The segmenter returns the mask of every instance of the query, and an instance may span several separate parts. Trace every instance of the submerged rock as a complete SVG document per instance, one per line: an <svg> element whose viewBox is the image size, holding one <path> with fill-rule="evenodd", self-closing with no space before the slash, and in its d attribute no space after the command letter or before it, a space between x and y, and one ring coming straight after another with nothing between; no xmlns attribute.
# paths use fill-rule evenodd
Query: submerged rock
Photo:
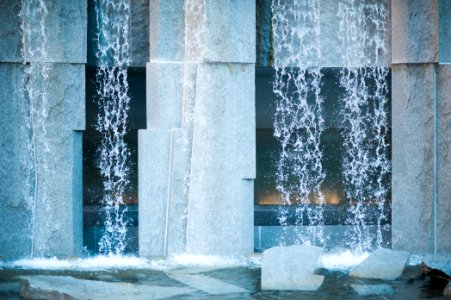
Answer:
<svg viewBox="0 0 451 300"><path fill-rule="evenodd" d="M318 289L324 281L324 276L316 275L312 274L320 267L320 258L322 253L322 249L318 247L299 245L284 247L275 247L267 250L263 253L261 285L262 289L267 290L292 290L313 291Z"/></svg>
<svg viewBox="0 0 451 300"><path fill-rule="evenodd" d="M211 295L217 295L239 293L250 293L245 289L225 282L214 278L202 275L176 274L173 273L168 276L184 284Z"/></svg>
<svg viewBox="0 0 451 300"><path fill-rule="evenodd" d="M385 284L379 284L369 285L361 284L363 285L357 284L352 284L351 286L358 294L362 296L377 295L391 295L394 293L394 289L389 285Z"/></svg>
<svg viewBox="0 0 451 300"><path fill-rule="evenodd" d="M433 269L441 271L445 273L449 276L451 277L451 254L446 255L444 254L439 254L435 255L426 255L423 260L424 265L425 265L431 269Z"/></svg>
<svg viewBox="0 0 451 300"><path fill-rule="evenodd" d="M349 275L353 277L366 278L388 280L394 280L400 276L404 269L407 262L409 258L409 253L404 251L396 251L384 248L379 248L375 251L366 259L359 265L354 268Z"/></svg>
<svg viewBox="0 0 451 300"><path fill-rule="evenodd" d="M21 283L20 296L26 299L65 299L76 300L87 299L94 300L117 299L137 300L146 299L161 299L191 293L195 291L187 287L147 286L149 285L134 284L121 282L107 282L91 280L79 279L69 276L57 276L35 275L33 276L26 276L20 277Z"/></svg>
<svg viewBox="0 0 451 300"><path fill-rule="evenodd" d="M449 283L448 283L444 290L444 296L450 298L451 298L451 282Z"/></svg>

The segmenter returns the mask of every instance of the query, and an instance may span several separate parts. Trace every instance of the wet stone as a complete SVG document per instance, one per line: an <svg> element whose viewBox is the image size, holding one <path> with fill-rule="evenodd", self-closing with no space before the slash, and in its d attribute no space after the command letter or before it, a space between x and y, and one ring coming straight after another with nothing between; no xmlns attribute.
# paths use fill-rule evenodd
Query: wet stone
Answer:
<svg viewBox="0 0 451 300"><path fill-rule="evenodd" d="M295 245L287 247L275 247L267 250L263 253L262 266L262 279L261 284L263 290L292 290L313 291L318 289L323 282L324 278L323 276L312 274L320 267L319 262L322 251L320 247L316 247L301 245Z"/></svg>
<svg viewBox="0 0 451 300"><path fill-rule="evenodd" d="M409 258L409 253L404 251L395 251L388 249L380 248L375 251L365 260L359 265L354 268L350 273L350 277L366 278L388 280L394 280L400 276L404 269Z"/></svg>
<svg viewBox="0 0 451 300"><path fill-rule="evenodd" d="M233 294L236 293L249 293L246 289L230 284L214 278L202 275L193 275L171 274L170 277L184 284L211 295Z"/></svg>
<svg viewBox="0 0 451 300"><path fill-rule="evenodd" d="M385 284L380 284L368 285L362 284L364 285L356 284L352 284L351 286L360 296L379 295L391 295L394 293L394 289L389 285Z"/></svg>
<svg viewBox="0 0 451 300"><path fill-rule="evenodd" d="M79 279L68 276L53 276L38 275L34 276L26 276L20 277L21 283L21 297L28 299L89 299L93 300L118 299L136 300L147 299L162 299L191 293L195 291L187 287L181 287L134 284L121 282L108 282Z"/></svg>

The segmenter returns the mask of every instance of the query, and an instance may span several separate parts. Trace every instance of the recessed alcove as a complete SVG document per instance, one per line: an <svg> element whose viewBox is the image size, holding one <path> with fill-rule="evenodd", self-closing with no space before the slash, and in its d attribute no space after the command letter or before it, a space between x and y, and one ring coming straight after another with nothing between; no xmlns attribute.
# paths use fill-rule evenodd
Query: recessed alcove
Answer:
<svg viewBox="0 0 451 300"><path fill-rule="evenodd" d="M83 243L89 252L97 253L99 249L98 243L102 235L104 229L104 219L101 207L101 203L104 192L103 182L96 164L98 157L98 150L101 140L101 135L96 129L97 119L97 115L99 111L99 104L95 101L96 91L95 74L97 70L93 67L86 68L86 121L87 125L83 137L83 190L84 234ZM129 161L130 165L130 182L127 186L125 191L124 200L127 211L125 217L127 224L126 252L137 252L138 246L138 207L139 203L138 194L138 173L137 169L138 155L138 129L146 129L146 73L145 68L134 67L128 69L129 94L131 99L128 117L128 126L129 130L125 137L125 142L127 143L131 153Z"/></svg>

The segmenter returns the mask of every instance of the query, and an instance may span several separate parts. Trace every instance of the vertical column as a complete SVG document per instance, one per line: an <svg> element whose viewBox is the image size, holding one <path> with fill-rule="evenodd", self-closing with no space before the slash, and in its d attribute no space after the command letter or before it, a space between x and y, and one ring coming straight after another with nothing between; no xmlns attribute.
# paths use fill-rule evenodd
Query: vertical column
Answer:
<svg viewBox="0 0 451 300"><path fill-rule="evenodd" d="M255 1L212 1L204 2L204 10L203 47L201 51L201 58L197 69L196 92L194 111L189 200L187 219L187 251L196 254L228 255L233 254L244 254L253 252L253 181L255 177L255 32L256 25L255 14Z"/></svg>
<svg viewBox="0 0 451 300"><path fill-rule="evenodd" d="M184 252L200 254L241 254L253 252L253 180L255 176L255 82L254 75L255 53L255 1L208 1L183 1L156 1L151 3L150 46L150 62L147 67L148 92L147 99L147 129L139 132L140 255L146 256L169 255Z"/></svg>
<svg viewBox="0 0 451 300"><path fill-rule="evenodd" d="M450 251L451 241L448 233L450 230L449 213L451 209L449 184L451 165L447 158L450 144L449 135L449 97L447 93L451 84L448 67L442 64L449 62L449 43L445 39L449 31L446 27L449 22L450 12L443 9L450 5L449 1L439 0L426 3L418 0L412 1L392 0L392 71L392 116L393 120L392 151L393 170L392 199L392 232L393 248L419 252Z"/></svg>
<svg viewBox="0 0 451 300"><path fill-rule="evenodd" d="M14 129L2 137L2 143L8 145L4 150L10 158L1 160L2 195L8 195L8 201L2 202L1 223L0 239L7 242L0 244L1 251L6 257L34 256L68 256L80 254L82 244L82 140L80 131L84 129L85 117L84 102L86 47L86 1L80 0L64 4L49 2L44 3L46 9L36 13L38 4L26 1L1 4L1 11L7 14L9 19L1 18L5 22L0 31L11 40L1 45L0 54L2 62L0 68L8 80L4 81L10 93L2 93L2 106L12 115L2 120L2 128Z"/></svg>

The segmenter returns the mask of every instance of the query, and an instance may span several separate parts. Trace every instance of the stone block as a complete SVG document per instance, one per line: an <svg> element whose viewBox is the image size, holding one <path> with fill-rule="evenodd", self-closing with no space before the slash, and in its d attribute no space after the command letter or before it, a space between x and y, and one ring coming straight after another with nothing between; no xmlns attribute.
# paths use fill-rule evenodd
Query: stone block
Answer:
<svg viewBox="0 0 451 300"><path fill-rule="evenodd" d="M33 248L32 252L33 256L51 256L64 257L80 255L82 248L83 223L82 218L82 133L77 131L69 131L63 130L57 131L49 130L45 133L41 130L36 130L36 137L36 199L34 217Z"/></svg>
<svg viewBox="0 0 451 300"><path fill-rule="evenodd" d="M150 9L149 30L150 35L149 39L150 51L150 61L183 61L184 56L185 30L185 22L184 0L167 1L165 0L160 0L156 1L150 1Z"/></svg>
<svg viewBox="0 0 451 300"><path fill-rule="evenodd" d="M149 18L149 14L150 10L149 5L150 0L132 0L131 2L130 34L130 45L131 67L144 67L149 60Z"/></svg>
<svg viewBox="0 0 451 300"><path fill-rule="evenodd" d="M365 278L387 280L394 280L398 278L402 273L404 269L409 258L409 253L405 251L396 251L384 248L379 248L373 252L372 254L359 265L357 266L350 272L350 276L360 278Z"/></svg>
<svg viewBox="0 0 451 300"><path fill-rule="evenodd" d="M397 65L392 68L392 198L392 241L393 249L421 252L434 250L431 235L432 224L433 178L434 117L434 65Z"/></svg>
<svg viewBox="0 0 451 300"><path fill-rule="evenodd" d="M272 12L271 8L272 0L257 0L256 3L256 63L258 67L271 67L272 63L272 57L271 28L271 22Z"/></svg>
<svg viewBox="0 0 451 300"><path fill-rule="evenodd" d="M437 77L438 81L437 88L437 117L437 151L438 155L437 168L437 187L436 220L436 229L435 236L437 252L451 252L451 221L451 157L451 128L449 125L451 122L451 65L439 65L437 69Z"/></svg>
<svg viewBox="0 0 451 300"><path fill-rule="evenodd" d="M440 63L451 63L451 29L450 31L451 25L451 1L447 0L438 0L438 25L439 53L438 57Z"/></svg>
<svg viewBox="0 0 451 300"><path fill-rule="evenodd" d="M312 275L320 267L319 262L322 251L320 247L316 247L301 245L295 245L287 247L274 247L263 252L262 264L261 287L265 290L297 290L310 291L317 290L322 284L324 277L319 275Z"/></svg>
<svg viewBox="0 0 451 300"><path fill-rule="evenodd" d="M245 254L253 252L253 178L255 178L255 155L254 66L249 64L200 64L198 70L196 88L196 101L194 114L193 141L191 164L187 243L188 252L196 254Z"/></svg>
<svg viewBox="0 0 451 300"><path fill-rule="evenodd" d="M22 4L23 14L26 20L25 39L28 46L24 53L26 61L53 62L76 63L85 63L87 55L86 51L87 47L87 0L65 1L44 1L47 14L42 13L43 10L38 10L38 2L26 0L25 2L30 1L29 5ZM46 51L44 56L36 50L33 54L28 50L34 50L43 47ZM44 25L44 31L40 30L42 22Z"/></svg>
<svg viewBox="0 0 451 300"><path fill-rule="evenodd" d="M20 29L21 21L19 14L20 14L20 5L19 1L0 1L0 18L1 22L0 29L0 40L2 41L0 45L0 62L18 62L22 61L22 38Z"/></svg>
<svg viewBox="0 0 451 300"><path fill-rule="evenodd" d="M21 285L21 297L28 299L85 299L100 300L108 298L112 299L119 298L134 300L145 299L164 299L181 295L193 293L193 289L186 287L174 287L156 286L123 282L111 282L92 280L80 279L69 276L58 276L37 275L33 276L26 276L20 277Z"/></svg>
<svg viewBox="0 0 451 300"><path fill-rule="evenodd" d="M147 98L147 128L159 128L163 129L178 128L182 127L182 123L184 100L184 69L185 67L183 63L168 63L161 62L157 63L147 63L147 86L146 90Z"/></svg>
<svg viewBox="0 0 451 300"><path fill-rule="evenodd" d="M0 135L0 187L1 202L0 200L0 254L6 258L17 258L31 255L33 221L35 176L30 117L30 107L22 88L23 68L22 64L0 63L0 77L9 79L0 81L0 102L2 103L0 111L0 127L3 131Z"/></svg>
<svg viewBox="0 0 451 300"><path fill-rule="evenodd" d="M170 277L188 286L206 293L210 295L224 295L242 293L250 293L245 289L240 287L214 278L202 275L182 274L171 274Z"/></svg>
<svg viewBox="0 0 451 300"><path fill-rule="evenodd" d="M210 62L230 62L255 63L256 59L256 49L255 45L256 37L255 31L256 27L256 5L254 0L235 0L233 1L211 1L205 2L205 24L203 57L203 61Z"/></svg>
<svg viewBox="0 0 451 300"><path fill-rule="evenodd" d="M439 57L438 12L438 0L429 1L415 0L408 1L402 0L391 0L392 28L392 63L427 63L438 62Z"/></svg>
<svg viewBox="0 0 451 300"><path fill-rule="evenodd" d="M168 242L167 248L170 255L184 253L186 250L186 234L187 220L186 218L188 206L189 178L189 173L191 150L191 141L186 130L178 129L173 129L171 132L171 147L170 151L171 159L171 164L170 168L171 176L169 186L170 189L168 202L169 208L168 217L170 221L167 228Z"/></svg>
<svg viewBox="0 0 451 300"><path fill-rule="evenodd" d="M384 284L351 284L351 287L356 291L358 295L362 296L381 295L390 295L394 294L394 290L390 285Z"/></svg>
<svg viewBox="0 0 451 300"><path fill-rule="evenodd" d="M138 130L138 172L139 184L138 188L139 198L139 251L140 255L146 257L166 255L167 238L166 233L168 223L167 216L167 202L169 190L168 184L170 165L171 131L166 129Z"/></svg>

